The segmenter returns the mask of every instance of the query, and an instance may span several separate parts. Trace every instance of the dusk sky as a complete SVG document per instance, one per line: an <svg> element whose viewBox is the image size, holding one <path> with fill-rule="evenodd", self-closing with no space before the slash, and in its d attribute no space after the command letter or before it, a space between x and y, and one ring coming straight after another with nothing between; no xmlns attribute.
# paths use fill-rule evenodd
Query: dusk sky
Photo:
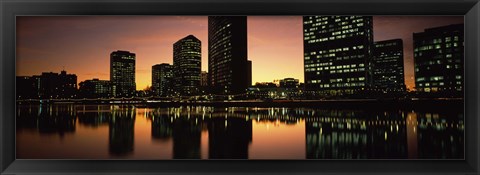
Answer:
<svg viewBox="0 0 480 175"><path fill-rule="evenodd" d="M136 53L136 79L137 89L143 89L151 84L151 66L156 64L173 62L173 43L186 36L192 34L202 41L202 71L208 71L208 25L206 16L111 16L27 17L17 17L17 63L16 67L17 76L25 76L38 75L44 72L59 72L63 69L78 76L78 83L87 79L97 78L109 81L109 68L110 52L118 50L125 50ZM302 16L248 16L248 59L252 61L252 82L270 82L274 80L292 77L304 82ZM405 60L405 78L407 86L411 89L414 85L413 76L413 49L412 32L421 32L426 28L436 27L445 25L463 23L463 16L374 16L374 41L400 38L403 39Z"/></svg>

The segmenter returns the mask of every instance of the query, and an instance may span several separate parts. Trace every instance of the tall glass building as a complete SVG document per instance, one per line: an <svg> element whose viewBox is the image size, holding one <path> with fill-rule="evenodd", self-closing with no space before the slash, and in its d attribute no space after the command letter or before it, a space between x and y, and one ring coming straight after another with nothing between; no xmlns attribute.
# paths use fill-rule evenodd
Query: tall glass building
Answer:
<svg viewBox="0 0 480 175"><path fill-rule="evenodd" d="M385 92L400 92L405 90L404 71L403 43L402 39L391 39L393 40L378 41L374 43L372 67L373 67L373 88Z"/></svg>
<svg viewBox="0 0 480 175"><path fill-rule="evenodd" d="M456 24L454 25L443 26L439 27L426 29L422 32L413 34L414 46L414 56L415 82L416 90L422 92L463 92L464 82L464 24Z"/></svg>
<svg viewBox="0 0 480 175"><path fill-rule="evenodd" d="M341 95L352 94L370 87L372 81L371 77L372 73L370 69L371 49L373 45L373 25L371 16L303 16L303 23L304 45L304 74L306 92L316 95Z"/></svg>
<svg viewBox="0 0 480 175"><path fill-rule="evenodd" d="M200 81L201 65L201 41L192 35L189 35L173 44L173 69L174 85L175 93L182 95L197 95L199 92Z"/></svg>
<svg viewBox="0 0 480 175"><path fill-rule="evenodd" d="M219 94L238 94L245 93L247 87L251 85L251 62L248 62L247 57L247 16L208 16L208 29L209 49L208 68L210 85L214 93Z"/></svg>
<svg viewBox="0 0 480 175"><path fill-rule="evenodd" d="M173 94L173 66L169 64L165 63L161 64L159 64L152 66L152 89L154 93L155 96L163 96L161 97L169 96Z"/></svg>
<svg viewBox="0 0 480 175"><path fill-rule="evenodd" d="M118 50L120 51L115 51L110 54L110 80L112 84L112 93L113 97L133 97L136 91L135 74L135 54L127 51L122 51Z"/></svg>

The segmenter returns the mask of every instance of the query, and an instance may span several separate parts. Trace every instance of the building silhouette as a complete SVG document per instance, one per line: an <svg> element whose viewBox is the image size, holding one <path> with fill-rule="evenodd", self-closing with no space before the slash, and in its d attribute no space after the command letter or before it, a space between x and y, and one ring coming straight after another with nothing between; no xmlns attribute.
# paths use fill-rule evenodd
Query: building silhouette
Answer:
<svg viewBox="0 0 480 175"><path fill-rule="evenodd" d="M163 96L161 97L169 96L173 94L173 69L172 65L165 63L161 63L163 64L159 64L152 66L152 89L155 96Z"/></svg>
<svg viewBox="0 0 480 175"><path fill-rule="evenodd" d="M404 71L403 52L403 43L401 39L394 39L392 40L378 41L374 43L372 62L373 71L373 88L380 91L387 92L398 92L405 91Z"/></svg>
<svg viewBox="0 0 480 175"><path fill-rule="evenodd" d="M234 117L230 117L226 118L222 117L213 117L208 121L209 149L208 153L209 155L209 159L248 159L248 155L249 145L252 141L252 120L246 120L242 118Z"/></svg>
<svg viewBox="0 0 480 175"><path fill-rule="evenodd" d="M420 92L445 92L460 95L464 88L464 73L464 24L456 24L452 25L444 26L433 28L425 29L424 32L413 33L414 47L414 58L415 82L416 90Z"/></svg>
<svg viewBox="0 0 480 175"><path fill-rule="evenodd" d="M19 99L34 99L39 98L38 90L39 76L17 76L16 79L16 98Z"/></svg>
<svg viewBox="0 0 480 175"><path fill-rule="evenodd" d="M244 93L247 87L251 85L251 63L247 59L247 16L209 16L208 19L209 56L208 61L208 68L210 84L211 88L215 94L239 94Z"/></svg>
<svg viewBox="0 0 480 175"><path fill-rule="evenodd" d="M133 97L136 91L135 74L135 61L136 57L135 53L133 53L126 51L122 51L118 50L111 53L110 56L110 80L112 84L112 95L115 97Z"/></svg>
<svg viewBox="0 0 480 175"><path fill-rule="evenodd" d="M52 72L44 72L40 75L30 76L32 77L21 76L16 78L18 82L17 85L17 98L20 99L32 98L47 99L69 99L77 97L77 76L74 74L67 74L67 72L63 70L60 74Z"/></svg>
<svg viewBox="0 0 480 175"><path fill-rule="evenodd" d="M49 72L44 72L40 75L28 76L16 76L16 89L17 99L69 99L77 97L77 76L74 74L69 74L64 70L59 73Z"/></svg>
<svg viewBox="0 0 480 175"><path fill-rule="evenodd" d="M112 88L111 84L112 83L108 80L90 79L92 80L86 80L79 83L79 95L84 98L107 98L111 97Z"/></svg>
<svg viewBox="0 0 480 175"><path fill-rule="evenodd" d="M298 88L299 84L299 79L289 78L285 78L279 81L279 85L281 88L294 89Z"/></svg>
<svg viewBox="0 0 480 175"><path fill-rule="evenodd" d="M200 83L201 61L201 41L192 35L189 35L173 44L173 70L174 84L175 92L181 95L194 95L198 94L199 90Z"/></svg>
<svg viewBox="0 0 480 175"><path fill-rule="evenodd" d="M371 16L303 16L304 50L304 74L306 91L315 95L339 95L352 94L365 89L371 84L371 72L369 68L371 55L371 49L373 45L373 25Z"/></svg>

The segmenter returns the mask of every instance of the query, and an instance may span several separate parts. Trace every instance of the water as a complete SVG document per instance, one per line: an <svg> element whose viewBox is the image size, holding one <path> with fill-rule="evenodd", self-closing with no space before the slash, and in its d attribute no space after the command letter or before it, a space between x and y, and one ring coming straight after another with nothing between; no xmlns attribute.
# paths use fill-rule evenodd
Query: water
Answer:
<svg viewBox="0 0 480 175"><path fill-rule="evenodd" d="M121 106L117 105L83 105L66 104L62 105L17 105L16 137L17 159L24 159L401 159L464 159L464 123L463 110L437 110L433 112L428 110L384 109L357 110L339 109L233 107L181 107L159 108L136 107L132 105Z"/></svg>

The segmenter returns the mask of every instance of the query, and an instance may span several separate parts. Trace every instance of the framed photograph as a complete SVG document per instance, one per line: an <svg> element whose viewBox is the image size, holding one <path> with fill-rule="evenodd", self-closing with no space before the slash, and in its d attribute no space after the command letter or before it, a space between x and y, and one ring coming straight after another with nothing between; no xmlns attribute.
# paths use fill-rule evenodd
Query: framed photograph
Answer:
<svg viewBox="0 0 480 175"><path fill-rule="evenodd" d="M479 0L456 1L450 0L427 1L280 1L149 1L15 1L0 1L1 16L0 127L0 174L210 174L214 173L239 174L372 174L478 174L480 168L478 104L479 62Z"/></svg>

